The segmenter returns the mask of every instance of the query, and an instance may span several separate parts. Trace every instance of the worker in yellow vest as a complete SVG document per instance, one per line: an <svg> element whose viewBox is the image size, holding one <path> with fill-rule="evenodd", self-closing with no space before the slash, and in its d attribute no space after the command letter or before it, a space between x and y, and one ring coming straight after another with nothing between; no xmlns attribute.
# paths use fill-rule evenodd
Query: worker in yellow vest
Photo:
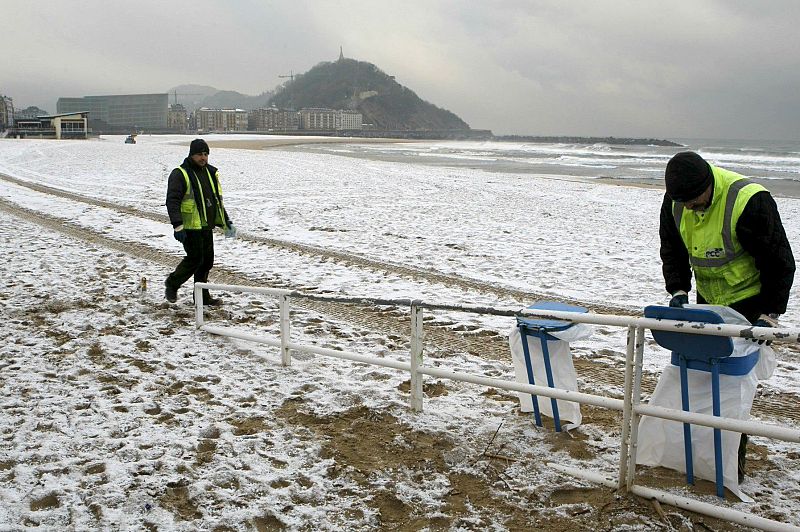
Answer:
<svg viewBox="0 0 800 532"><path fill-rule="evenodd" d="M226 237L235 237L237 232L224 207L218 172L216 168L208 164L209 148L204 139L194 139L190 145L189 155L180 166L174 169L169 176L166 197L166 206L174 232L174 238L182 243L186 255L165 281L165 298L171 302L177 301L177 289L192 276L196 282L207 282L209 273L214 263L214 252L213 231L214 227L221 227ZM203 305L221 305L220 299L211 296L207 290L203 290Z"/></svg>
<svg viewBox="0 0 800 532"><path fill-rule="evenodd" d="M670 159L665 170L666 191L660 213L660 252L666 289L672 296L670 306L681 307L689 302L688 297L692 284L692 271L696 282L697 302L728 306L739 312L755 326L778 327L778 317L785 312L795 272L795 261L774 199L764 187L737 174L712 165L695 152L680 152ZM747 436L743 434L739 451L739 480L744 476Z"/></svg>

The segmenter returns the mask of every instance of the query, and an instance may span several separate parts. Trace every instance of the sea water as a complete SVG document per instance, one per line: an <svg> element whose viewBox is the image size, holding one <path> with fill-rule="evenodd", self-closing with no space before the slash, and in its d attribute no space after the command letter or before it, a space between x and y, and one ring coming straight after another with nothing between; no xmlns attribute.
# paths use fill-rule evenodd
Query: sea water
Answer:
<svg viewBox="0 0 800 532"><path fill-rule="evenodd" d="M593 144L480 141L428 141L387 144L338 145L326 144L309 145L300 149L318 151L355 157L440 166L475 168L495 172L526 173L565 178L634 180L638 182L658 184L662 182L666 164L675 153L686 150L696 151L713 164L755 179L781 195L800 197L800 141L786 141L699 139L669 139L682 146L629 145L600 143Z"/></svg>

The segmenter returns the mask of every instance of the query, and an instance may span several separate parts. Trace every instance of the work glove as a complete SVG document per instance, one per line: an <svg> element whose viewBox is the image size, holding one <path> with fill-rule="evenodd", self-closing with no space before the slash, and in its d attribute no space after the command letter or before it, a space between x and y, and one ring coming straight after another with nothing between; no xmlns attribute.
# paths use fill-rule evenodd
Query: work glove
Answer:
<svg viewBox="0 0 800 532"><path fill-rule="evenodd" d="M186 232L183 228L183 225L176 227L174 231L174 238L179 241L179 242L184 243L186 239Z"/></svg>
<svg viewBox="0 0 800 532"><path fill-rule="evenodd" d="M766 327L770 328L779 326L777 319L764 314L762 314L753 324L754 327ZM750 341L756 342L760 345L766 343L767 346L771 345L772 341L771 340L767 340L751 338Z"/></svg>
<svg viewBox="0 0 800 532"><path fill-rule="evenodd" d="M231 223L224 229L223 233L226 238L231 238L235 239L236 238L238 233L238 229Z"/></svg>
<svg viewBox="0 0 800 532"><path fill-rule="evenodd" d="M669 307L680 308L684 306L689 304L688 296L686 292L682 291L678 291L674 293L672 298L669 303Z"/></svg>

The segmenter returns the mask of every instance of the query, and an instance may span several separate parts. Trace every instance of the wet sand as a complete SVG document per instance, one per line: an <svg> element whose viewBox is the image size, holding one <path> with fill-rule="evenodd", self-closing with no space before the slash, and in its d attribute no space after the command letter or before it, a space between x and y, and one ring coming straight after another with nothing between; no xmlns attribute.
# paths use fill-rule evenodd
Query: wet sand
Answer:
<svg viewBox="0 0 800 532"><path fill-rule="evenodd" d="M750 178L751 180L764 186L770 192L773 197L791 198L796 199L800 198L800 187L797 182L774 179L770 179ZM617 179L604 177L602 178L590 179L586 180L612 185L625 186L631 186L664 190L664 183L655 183L651 181L628 179Z"/></svg>

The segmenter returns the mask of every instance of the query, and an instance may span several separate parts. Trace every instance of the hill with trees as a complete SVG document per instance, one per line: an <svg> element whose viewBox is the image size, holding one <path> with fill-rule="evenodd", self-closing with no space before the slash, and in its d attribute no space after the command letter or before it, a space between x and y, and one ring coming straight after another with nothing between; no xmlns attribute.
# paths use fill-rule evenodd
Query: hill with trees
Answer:
<svg viewBox="0 0 800 532"><path fill-rule="evenodd" d="M470 130L469 125L453 113L421 99L411 90L396 82L393 76L386 74L373 64L340 57L339 61L319 63L304 74L300 74L276 89L268 104L277 107L299 109L305 107L318 107L357 110L362 113L364 122L382 130Z"/></svg>

